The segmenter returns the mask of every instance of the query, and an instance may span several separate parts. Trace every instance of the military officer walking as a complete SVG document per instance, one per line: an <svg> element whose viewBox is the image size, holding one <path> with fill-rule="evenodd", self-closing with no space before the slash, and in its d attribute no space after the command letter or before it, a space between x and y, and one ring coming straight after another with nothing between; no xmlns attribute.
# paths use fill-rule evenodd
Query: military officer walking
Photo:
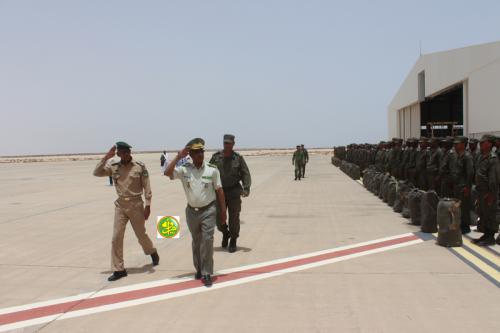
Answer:
<svg viewBox="0 0 500 333"><path fill-rule="evenodd" d="M220 173L226 204L228 211L228 224L222 224L219 215L217 219L217 229L223 233L222 244L223 249L227 247L230 253L237 251L237 238L239 237L240 227L241 197L246 197L250 194L251 180L251 176L247 165L242 155L234 151L235 138L234 135L226 134L223 138L223 150L215 153L210 160L210 164L216 165Z"/></svg>
<svg viewBox="0 0 500 333"><path fill-rule="evenodd" d="M216 166L208 163L204 159L204 140L200 138L195 138L189 142L183 150L179 152L175 158L170 162L165 171L164 174L172 179L177 179L181 180L187 200L186 215L186 221L192 237L192 247L193 263L196 270L195 279L203 279L205 286L209 287L212 285L213 265L213 247L214 231L216 224L216 200L219 204L221 224L226 224L226 205L219 171ZM176 167L177 163L189 154L193 161Z"/></svg>
<svg viewBox="0 0 500 333"><path fill-rule="evenodd" d="M472 241L478 245L483 246L493 245L495 242L494 234L498 231L498 224L496 218L497 199L499 182L498 175L498 162L496 154L492 152L492 147L494 143L495 137L491 135L483 135L480 141L480 145L481 155L477 163L476 176L476 188L478 192L479 210L479 214L481 230L484 234L478 239Z"/></svg>
<svg viewBox="0 0 500 333"><path fill-rule="evenodd" d="M296 145L296 150L293 155L292 159L292 163L295 167L295 180L301 180L302 172L302 164L304 163L305 157L300 145Z"/></svg>
<svg viewBox="0 0 500 333"><path fill-rule="evenodd" d="M151 256L153 265L159 265L159 257L157 252L146 232L145 225L145 221L149 218L152 194L150 184L149 175L145 165L141 162L134 160L131 155L131 146L124 142L117 142L97 165L93 173L97 177L111 176L114 180L116 190L118 198L115 202L115 212L111 254L111 266L113 273L107 280L114 281L128 275L124 267L123 250L123 240L127 222L130 221L135 234L145 254ZM115 155L115 151L120 158L119 162L108 164L106 162ZM145 197L145 207L142 198L143 192Z"/></svg>

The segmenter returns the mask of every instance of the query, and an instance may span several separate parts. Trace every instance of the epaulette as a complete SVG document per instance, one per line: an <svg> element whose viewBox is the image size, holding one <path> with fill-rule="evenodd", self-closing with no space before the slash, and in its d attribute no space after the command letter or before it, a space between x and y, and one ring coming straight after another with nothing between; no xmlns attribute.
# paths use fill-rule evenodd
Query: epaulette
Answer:
<svg viewBox="0 0 500 333"><path fill-rule="evenodd" d="M116 163L112 163L111 166L115 166L120 164L120 162L114 162Z"/></svg>
<svg viewBox="0 0 500 333"><path fill-rule="evenodd" d="M207 166L212 167L217 169L217 166L213 164L209 163L207 163Z"/></svg>
<svg viewBox="0 0 500 333"><path fill-rule="evenodd" d="M142 167L145 167L145 164L143 162L139 161L135 161L135 163L136 163Z"/></svg>

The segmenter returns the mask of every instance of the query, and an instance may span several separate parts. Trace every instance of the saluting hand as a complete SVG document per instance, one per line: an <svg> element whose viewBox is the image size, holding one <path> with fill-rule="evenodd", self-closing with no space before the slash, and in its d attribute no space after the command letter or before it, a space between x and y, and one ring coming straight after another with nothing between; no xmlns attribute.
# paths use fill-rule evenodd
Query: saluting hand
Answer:
<svg viewBox="0 0 500 333"><path fill-rule="evenodd" d="M183 158L187 156L189 153L190 148L187 146L185 147L180 152L179 150L178 156L179 158Z"/></svg>
<svg viewBox="0 0 500 333"><path fill-rule="evenodd" d="M104 157L104 161L105 159L106 161L115 156L116 150L116 146L113 146L106 154Z"/></svg>

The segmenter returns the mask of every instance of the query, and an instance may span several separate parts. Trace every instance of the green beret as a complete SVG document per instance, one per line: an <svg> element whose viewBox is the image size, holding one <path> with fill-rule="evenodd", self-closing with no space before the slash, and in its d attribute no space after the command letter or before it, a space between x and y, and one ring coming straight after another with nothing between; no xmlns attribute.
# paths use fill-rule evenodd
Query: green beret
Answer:
<svg viewBox="0 0 500 333"><path fill-rule="evenodd" d="M195 150L204 149L205 141L201 138L194 138L187 143L186 147L188 147L192 150Z"/></svg>
<svg viewBox="0 0 500 333"><path fill-rule="evenodd" d="M128 149L132 148L128 143L121 141L117 142L116 141L116 145L115 143L117 149Z"/></svg>

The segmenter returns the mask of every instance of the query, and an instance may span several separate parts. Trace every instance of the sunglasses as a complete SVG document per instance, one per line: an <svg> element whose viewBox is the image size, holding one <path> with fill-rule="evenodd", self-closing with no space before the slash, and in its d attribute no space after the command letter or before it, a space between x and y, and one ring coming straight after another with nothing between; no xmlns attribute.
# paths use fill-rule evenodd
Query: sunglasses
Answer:
<svg viewBox="0 0 500 333"><path fill-rule="evenodd" d="M196 150L192 150L191 153L193 154L197 154L204 153L204 150L202 149L198 149Z"/></svg>

